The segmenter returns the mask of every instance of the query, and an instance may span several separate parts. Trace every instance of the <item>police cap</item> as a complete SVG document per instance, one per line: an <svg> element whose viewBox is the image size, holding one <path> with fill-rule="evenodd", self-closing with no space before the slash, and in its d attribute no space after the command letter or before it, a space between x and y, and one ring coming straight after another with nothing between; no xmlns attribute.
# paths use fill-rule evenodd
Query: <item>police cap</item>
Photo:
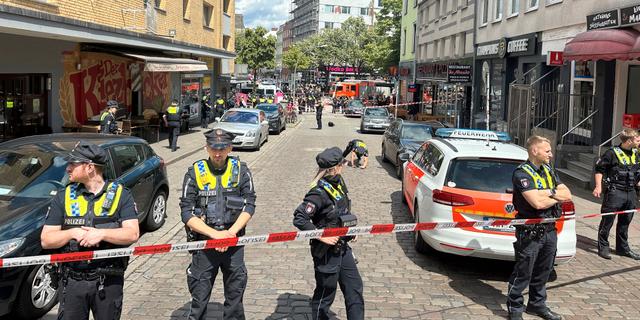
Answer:
<svg viewBox="0 0 640 320"><path fill-rule="evenodd" d="M321 169L326 169L331 168L343 162L344 158L342 154L342 150L337 147L332 147L326 149L320 153L316 157L316 161L318 165Z"/></svg>
<svg viewBox="0 0 640 320"><path fill-rule="evenodd" d="M98 165L105 165L107 161L107 153L100 147L95 144L91 143L82 140L77 143L73 149L65 158L68 162L73 163L92 163Z"/></svg>
<svg viewBox="0 0 640 320"><path fill-rule="evenodd" d="M236 135L232 133L219 128L213 129L204 133L206 140L208 146L213 149L224 149L232 145L234 139Z"/></svg>

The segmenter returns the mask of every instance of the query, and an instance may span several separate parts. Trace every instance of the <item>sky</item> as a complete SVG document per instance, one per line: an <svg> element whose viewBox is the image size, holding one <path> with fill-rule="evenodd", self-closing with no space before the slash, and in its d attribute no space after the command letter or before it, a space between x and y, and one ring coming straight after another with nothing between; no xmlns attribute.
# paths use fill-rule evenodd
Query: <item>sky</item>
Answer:
<svg viewBox="0 0 640 320"><path fill-rule="evenodd" d="M258 26L262 26L269 30L274 27L276 28L287 20L290 3L290 0L236 0L236 13L243 14L245 27L252 28Z"/></svg>

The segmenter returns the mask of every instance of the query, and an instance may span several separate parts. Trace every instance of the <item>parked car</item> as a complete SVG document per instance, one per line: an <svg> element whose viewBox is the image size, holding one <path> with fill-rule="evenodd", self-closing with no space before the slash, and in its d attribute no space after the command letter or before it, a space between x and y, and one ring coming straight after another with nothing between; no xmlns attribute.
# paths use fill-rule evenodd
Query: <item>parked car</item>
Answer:
<svg viewBox="0 0 640 320"><path fill-rule="evenodd" d="M395 167L398 178L402 178L403 161L400 159L402 154L406 153L408 158L412 157L413 155L426 140L431 139L434 132L432 125L428 123L408 121L401 119L395 119L385 132L383 137L382 146L382 158L383 162L391 162Z"/></svg>
<svg viewBox="0 0 640 320"><path fill-rule="evenodd" d="M253 149L257 151L261 148L262 144L268 142L269 130L269 124L264 111L258 109L242 108L232 108L224 113L220 119L216 119L216 122L212 128L220 128L236 134L233 144L233 148L238 148Z"/></svg>
<svg viewBox="0 0 640 320"><path fill-rule="evenodd" d="M350 100L347 105L343 112L345 116L361 116L364 108L364 103L360 100Z"/></svg>
<svg viewBox="0 0 640 320"><path fill-rule="evenodd" d="M389 126L392 120L393 116L389 112L387 108L383 107L369 107L364 109L361 119L360 130L361 133L372 132L384 132Z"/></svg>
<svg viewBox="0 0 640 320"><path fill-rule="evenodd" d="M158 229L164 224L166 216L166 203L169 193L168 181L164 160L154 153L150 146L142 139L110 135L73 133L75 134L64 134L41 135L16 139L0 144L0 237L0 258L30 256L44 254L48 252L42 249L40 242L40 234L45 221L48 206L53 196L68 184L67 163L64 158L80 139L97 144L108 152L108 160L104 173L106 179L118 181L131 190L139 211L138 218L145 230L152 231ZM44 265L0 269L0 315L13 313L12 318L27 319L36 319L48 312L57 302L57 291L50 287L51 278L44 270Z"/></svg>
<svg viewBox="0 0 640 320"><path fill-rule="evenodd" d="M463 129L440 129L435 132L435 137L425 142L410 160L406 161L402 182L402 200L407 204L415 222L424 223L448 221L459 222L474 222L492 219L509 220L514 219L517 212L512 202L513 185L512 180L513 171L528 158L527 151L518 145L508 143L510 137L503 132ZM510 226L492 226L417 231L414 238L416 251L426 253L433 249L443 252L459 255L502 260L514 260L515 229ZM575 212L574 204L569 201L561 204L562 216L570 219L556 222L557 240L556 262L566 263L576 255L576 241L575 220L571 219Z"/></svg>
<svg viewBox="0 0 640 320"><path fill-rule="evenodd" d="M269 132L273 132L277 134L286 129L285 113L283 107L279 104L258 104L256 108L265 112L267 118L269 123Z"/></svg>

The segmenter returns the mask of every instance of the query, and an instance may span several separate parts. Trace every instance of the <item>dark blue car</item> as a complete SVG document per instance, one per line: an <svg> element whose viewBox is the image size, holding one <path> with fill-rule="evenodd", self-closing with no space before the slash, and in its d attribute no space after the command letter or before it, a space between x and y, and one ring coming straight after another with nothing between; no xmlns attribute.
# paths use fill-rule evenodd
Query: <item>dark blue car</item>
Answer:
<svg viewBox="0 0 640 320"><path fill-rule="evenodd" d="M64 158L80 139L98 144L108 152L109 160L104 172L105 178L109 180L116 179L132 191L139 213L139 221L145 230L152 231L162 227L166 217L166 203L169 192L168 183L164 160L159 157L143 139L111 135L73 133L34 136L17 139L0 144L0 258L40 255L48 253L41 248L40 236L49 204L53 196L67 185L66 162ZM11 313L11 318L28 319L39 318L50 310L57 302L57 293L50 285L51 279L42 266L23 267L0 269L0 316Z"/></svg>

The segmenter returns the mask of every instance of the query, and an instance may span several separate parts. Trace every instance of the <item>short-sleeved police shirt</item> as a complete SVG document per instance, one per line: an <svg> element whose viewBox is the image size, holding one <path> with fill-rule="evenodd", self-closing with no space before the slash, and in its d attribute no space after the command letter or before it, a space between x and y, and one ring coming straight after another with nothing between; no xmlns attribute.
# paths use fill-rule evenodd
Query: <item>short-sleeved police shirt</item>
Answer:
<svg viewBox="0 0 640 320"><path fill-rule="evenodd" d="M525 171L519 167L514 172L512 176L513 190L513 203L518 213L516 218L529 218L552 217L554 208L553 207L542 210L537 210L526 200L522 194L524 192L537 189L535 182L531 176ZM537 167L529 161L525 162L525 163L530 165L538 174L546 180L546 173L542 167ZM550 169L550 172L555 188L562 183L556 172Z"/></svg>
<svg viewBox="0 0 640 320"><path fill-rule="evenodd" d="M61 189L53 199L48 210L45 225L60 226L63 224L65 215L65 190ZM138 211L134 200L129 190L123 187L117 210L114 214L117 216L119 222L137 218ZM109 183L107 182L99 193L94 195L94 194L88 191L84 185L80 184L77 190L78 194L83 196L89 203L88 208L93 208L93 203L95 202L101 197L108 187Z"/></svg>

